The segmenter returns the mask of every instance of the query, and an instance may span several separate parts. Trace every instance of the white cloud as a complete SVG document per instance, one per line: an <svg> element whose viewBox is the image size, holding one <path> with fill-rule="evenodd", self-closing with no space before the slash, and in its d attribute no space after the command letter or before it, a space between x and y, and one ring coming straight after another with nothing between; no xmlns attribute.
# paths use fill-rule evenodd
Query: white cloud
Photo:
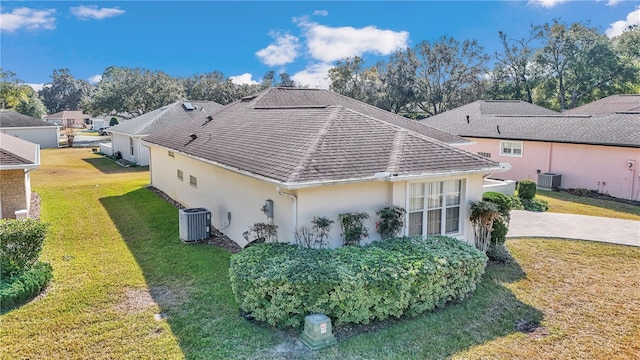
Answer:
<svg viewBox="0 0 640 360"><path fill-rule="evenodd" d="M39 91L43 89L44 88L44 84L43 83L39 84L25 84L31 87L34 91Z"/></svg>
<svg viewBox="0 0 640 360"><path fill-rule="evenodd" d="M310 55L315 59L326 63L338 60L347 57L359 56L364 53L369 52L381 55L388 55L399 49L407 47L409 35L407 31L400 31L382 30L372 26L368 26L363 28L345 27L330 27L312 22L308 22L306 18L298 18L298 24L302 27Z"/></svg>
<svg viewBox="0 0 640 360"><path fill-rule="evenodd" d="M622 20L614 22L610 26L604 33L610 38L612 38L621 34L622 34L627 27L632 25L636 25L640 26L640 6L636 10L631 12L627 15L626 20Z"/></svg>
<svg viewBox="0 0 640 360"><path fill-rule="evenodd" d="M609 0L607 4L607 6L613 6L617 5L620 1L621 0Z"/></svg>
<svg viewBox="0 0 640 360"><path fill-rule="evenodd" d="M125 13L125 11L117 8L99 8L94 5L85 6L87 5L82 5L75 7L70 7L70 10L73 15L82 20L95 19L100 20L121 15Z"/></svg>
<svg viewBox="0 0 640 360"><path fill-rule="evenodd" d="M88 82L91 84L95 84L102 80L102 76L101 74L97 74L97 75L92 76L88 78Z"/></svg>
<svg viewBox="0 0 640 360"><path fill-rule="evenodd" d="M45 29L50 30L55 29L56 25L54 15L56 11L53 9L38 10L24 7L16 8L10 13L0 13L0 30L5 31L12 32L21 28L25 28L29 30Z"/></svg>
<svg viewBox="0 0 640 360"><path fill-rule="evenodd" d="M285 65L285 64L293 62L298 55L298 49L299 47L298 38L290 34L281 34L273 32L270 35L276 40L275 44L272 44L256 52L256 56L265 64L271 66Z"/></svg>
<svg viewBox="0 0 640 360"><path fill-rule="evenodd" d="M309 64L306 69L303 70L292 75L291 77L297 85L308 86L314 88L328 89L331 82L328 76L329 70L333 67L331 64L323 63Z"/></svg>
<svg viewBox="0 0 640 360"><path fill-rule="evenodd" d="M234 76L230 76L229 78L234 84L243 85L245 84L250 85L258 84L258 82L254 80L252 80L252 74L250 73L245 73L240 75Z"/></svg>
<svg viewBox="0 0 640 360"><path fill-rule="evenodd" d="M529 4L540 6L546 8L551 8L559 4L566 2L570 0L529 0Z"/></svg>
<svg viewBox="0 0 640 360"><path fill-rule="evenodd" d="M313 15L320 16L328 16L328 11L326 10L315 10L313 14Z"/></svg>

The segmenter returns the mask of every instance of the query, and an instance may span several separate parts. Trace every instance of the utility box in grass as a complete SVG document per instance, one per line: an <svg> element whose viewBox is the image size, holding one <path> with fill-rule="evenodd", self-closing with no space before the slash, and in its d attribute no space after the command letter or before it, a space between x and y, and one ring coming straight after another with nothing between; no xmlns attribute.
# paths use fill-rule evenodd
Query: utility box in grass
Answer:
<svg viewBox="0 0 640 360"><path fill-rule="evenodd" d="M299 338L303 343L313 350L319 349L336 344L337 341L332 333L332 326L330 318L323 314L313 314L305 317L304 331Z"/></svg>

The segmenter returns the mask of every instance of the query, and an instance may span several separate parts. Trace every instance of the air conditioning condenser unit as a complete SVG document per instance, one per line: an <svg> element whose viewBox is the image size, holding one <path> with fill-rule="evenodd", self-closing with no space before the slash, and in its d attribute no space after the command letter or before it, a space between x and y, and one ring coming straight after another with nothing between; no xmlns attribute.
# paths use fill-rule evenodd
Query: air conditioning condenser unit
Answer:
<svg viewBox="0 0 640 360"><path fill-rule="evenodd" d="M209 238L211 233L211 211L205 208L188 208L179 210L179 233L180 239L184 242L193 242Z"/></svg>

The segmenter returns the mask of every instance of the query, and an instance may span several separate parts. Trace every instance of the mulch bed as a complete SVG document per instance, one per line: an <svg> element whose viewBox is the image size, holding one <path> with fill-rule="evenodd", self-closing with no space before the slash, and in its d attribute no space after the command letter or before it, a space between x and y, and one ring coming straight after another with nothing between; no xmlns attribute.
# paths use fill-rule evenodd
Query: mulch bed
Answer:
<svg viewBox="0 0 640 360"><path fill-rule="evenodd" d="M220 247L227 250L232 253L239 253L242 249L240 246L221 232L212 226L211 236L207 239L203 240L202 243L213 245ZM184 206L170 197L165 193L158 189L152 186L147 186L147 190L148 189L167 202L178 210L186 208Z"/></svg>
<svg viewBox="0 0 640 360"><path fill-rule="evenodd" d="M640 206L640 201L636 201L632 200L614 197L608 194L603 193L593 190L579 188L577 189L561 189L560 191L573 195L578 196L591 198L605 200L613 201L633 205Z"/></svg>

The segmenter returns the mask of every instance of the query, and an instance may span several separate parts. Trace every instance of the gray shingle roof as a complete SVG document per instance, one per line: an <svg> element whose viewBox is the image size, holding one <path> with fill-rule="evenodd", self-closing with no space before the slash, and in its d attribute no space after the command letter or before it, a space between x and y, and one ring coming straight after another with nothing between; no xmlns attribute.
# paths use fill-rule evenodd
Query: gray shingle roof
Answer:
<svg viewBox="0 0 640 360"><path fill-rule="evenodd" d="M38 145L18 138L14 136L3 133L0 133L0 166L23 165L33 165L37 164L38 158L37 160Z"/></svg>
<svg viewBox="0 0 640 360"><path fill-rule="evenodd" d="M430 117L420 121L431 126L465 137L508 139L604 145L632 147L640 147L640 113L619 113L600 115L570 115L553 112L549 115L535 114L542 111L534 109L538 106L529 104L534 113L527 117L522 113L527 107L522 107L516 114L506 115L509 111L493 109L493 112L501 115L490 114L479 112L469 111L477 102ZM504 103L505 109L510 108L512 104ZM465 117L469 113L469 122Z"/></svg>
<svg viewBox="0 0 640 360"><path fill-rule="evenodd" d="M386 172L400 176L499 170L499 165L491 160L469 153L415 131L409 126L404 127L387 120L396 117L385 114L380 117L371 116L360 111L364 109L373 114L378 112L344 99L329 91L314 89L290 89L270 88L254 96L231 104L213 115L209 122L205 117L147 136L145 141L228 167L287 184L298 184L355 179L373 178L375 173ZM331 104L331 98L337 99L338 104ZM195 140L191 141L191 134L195 135ZM419 129L430 128L420 125Z"/></svg>
<svg viewBox="0 0 640 360"><path fill-rule="evenodd" d="M618 112L640 112L640 94L620 94L618 95L613 95L569 110L564 111L563 114L580 114L587 115L606 114Z"/></svg>
<svg viewBox="0 0 640 360"><path fill-rule="evenodd" d="M123 122L109 129L110 132L132 135L147 135L175 125L184 121L199 117L206 117L206 115L214 112L222 108L222 105L211 101L193 101L188 100L184 101L178 101L132 119ZM182 106L185 102L190 103L194 108L194 110L187 110Z"/></svg>
<svg viewBox="0 0 640 360"><path fill-rule="evenodd" d="M48 123L46 121L12 111L8 110L0 110L0 127L4 128L13 127L55 127L56 125Z"/></svg>

